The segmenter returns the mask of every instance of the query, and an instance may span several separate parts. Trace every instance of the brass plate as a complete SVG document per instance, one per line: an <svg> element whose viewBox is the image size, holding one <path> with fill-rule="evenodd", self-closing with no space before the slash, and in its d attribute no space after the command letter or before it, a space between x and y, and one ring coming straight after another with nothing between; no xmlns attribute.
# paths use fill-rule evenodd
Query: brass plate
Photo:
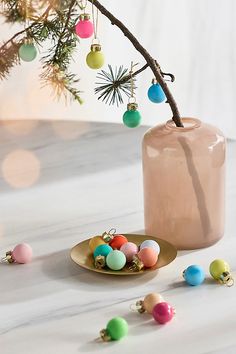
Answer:
<svg viewBox="0 0 236 354"><path fill-rule="evenodd" d="M139 245L145 240L150 239L157 241L160 247L160 252L158 260L155 266L151 267L153 268L144 269L138 272L130 271L127 265L120 271L114 271L108 268L98 269L94 267L94 258L92 254L89 249L89 243L90 239L81 242L75 246L71 250L71 259L80 266L86 269L96 272L104 274L121 275L134 275L141 274L156 270L172 262L176 258L177 254L177 250L173 245L166 241L152 236L135 234L122 234L127 237L128 241L132 242Z"/></svg>

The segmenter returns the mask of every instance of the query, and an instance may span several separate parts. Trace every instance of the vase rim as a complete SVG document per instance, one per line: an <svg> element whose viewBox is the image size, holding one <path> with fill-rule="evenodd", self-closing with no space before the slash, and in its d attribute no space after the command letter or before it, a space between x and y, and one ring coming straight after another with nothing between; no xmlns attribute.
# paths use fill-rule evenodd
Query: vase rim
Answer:
<svg viewBox="0 0 236 354"><path fill-rule="evenodd" d="M172 119L167 121L166 124L166 128L180 132L180 131L182 132L187 131L198 128L201 126L201 121L198 119L197 118L183 117L181 119L184 125L184 127L177 127Z"/></svg>

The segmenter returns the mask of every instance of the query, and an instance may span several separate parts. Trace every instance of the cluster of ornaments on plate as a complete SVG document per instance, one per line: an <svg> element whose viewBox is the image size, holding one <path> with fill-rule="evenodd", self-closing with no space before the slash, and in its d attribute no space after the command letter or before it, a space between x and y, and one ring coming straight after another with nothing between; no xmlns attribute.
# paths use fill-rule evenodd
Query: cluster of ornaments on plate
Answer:
<svg viewBox="0 0 236 354"><path fill-rule="evenodd" d="M150 268L154 266L157 262L160 251L160 248L158 244L155 240L147 240L143 241L139 247L133 242L129 242L127 238L123 235L119 234L115 234L115 230L111 229L109 232L105 232L100 236L96 236L90 239L89 246L90 250L93 254L95 267L99 269L104 268L106 265L109 269L117 271L121 270L128 264L130 270L135 271L139 271L145 268Z"/></svg>

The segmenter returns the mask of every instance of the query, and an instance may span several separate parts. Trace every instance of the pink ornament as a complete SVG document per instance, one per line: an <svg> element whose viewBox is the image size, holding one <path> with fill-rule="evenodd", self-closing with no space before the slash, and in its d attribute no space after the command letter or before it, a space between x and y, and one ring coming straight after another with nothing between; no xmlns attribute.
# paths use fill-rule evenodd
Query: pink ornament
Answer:
<svg viewBox="0 0 236 354"><path fill-rule="evenodd" d="M81 14L79 18L79 22L76 24L75 29L77 35L81 38L88 38L92 36L94 32L94 28L93 24L90 20L90 18L89 14Z"/></svg>
<svg viewBox="0 0 236 354"><path fill-rule="evenodd" d="M146 247L139 251L137 255L138 255L138 257L142 262L144 266L148 268L153 267L156 263L158 259L158 255L156 251L152 248Z"/></svg>
<svg viewBox="0 0 236 354"><path fill-rule="evenodd" d="M154 319L161 324L164 324L170 321L173 317L175 312L174 313L174 308L169 304L166 302L160 302L154 306L152 313Z"/></svg>
<svg viewBox="0 0 236 354"><path fill-rule="evenodd" d="M13 250L11 254L13 261L23 264L28 263L31 261L32 257L32 247L25 243L21 243L23 244L18 244Z"/></svg>
<svg viewBox="0 0 236 354"><path fill-rule="evenodd" d="M130 242L126 242L121 246L120 251L124 253L126 257L126 261L129 262L131 262L133 260L134 254L135 256L138 252L138 246L134 243Z"/></svg>

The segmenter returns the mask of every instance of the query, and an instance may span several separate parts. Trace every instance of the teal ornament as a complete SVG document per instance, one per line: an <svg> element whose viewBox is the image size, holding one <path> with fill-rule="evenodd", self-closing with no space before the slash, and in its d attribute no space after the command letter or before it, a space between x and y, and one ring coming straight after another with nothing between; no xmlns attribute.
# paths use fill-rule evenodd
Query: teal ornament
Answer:
<svg viewBox="0 0 236 354"><path fill-rule="evenodd" d="M183 276L186 282L190 285L195 286L199 285L204 281L205 277L205 273L202 267L198 265L192 265L183 271Z"/></svg>
<svg viewBox="0 0 236 354"><path fill-rule="evenodd" d="M148 90L148 97L151 102L156 103L160 103L164 101L166 101L166 97L164 92L160 84L158 83L154 83L154 81Z"/></svg>
<svg viewBox="0 0 236 354"><path fill-rule="evenodd" d="M37 54L37 51L34 45L35 44L29 43L25 43L21 45L19 49L19 57L24 61L28 62L32 61L36 58Z"/></svg>
<svg viewBox="0 0 236 354"><path fill-rule="evenodd" d="M123 118L123 124L130 128L134 128L140 125L141 119L141 115L139 111L137 110L138 106L136 103L128 103L127 107L127 111L124 113Z"/></svg>
<svg viewBox="0 0 236 354"><path fill-rule="evenodd" d="M107 255L106 260L106 264L110 269L114 270L118 270L122 269L125 265L126 263L126 257L123 252L122 252L118 250L113 250Z"/></svg>
<svg viewBox="0 0 236 354"><path fill-rule="evenodd" d="M97 246L95 250L93 256L94 254L94 258L96 258L98 256L102 256L107 257L108 254L113 250L112 247L107 244L102 244L98 246Z"/></svg>

